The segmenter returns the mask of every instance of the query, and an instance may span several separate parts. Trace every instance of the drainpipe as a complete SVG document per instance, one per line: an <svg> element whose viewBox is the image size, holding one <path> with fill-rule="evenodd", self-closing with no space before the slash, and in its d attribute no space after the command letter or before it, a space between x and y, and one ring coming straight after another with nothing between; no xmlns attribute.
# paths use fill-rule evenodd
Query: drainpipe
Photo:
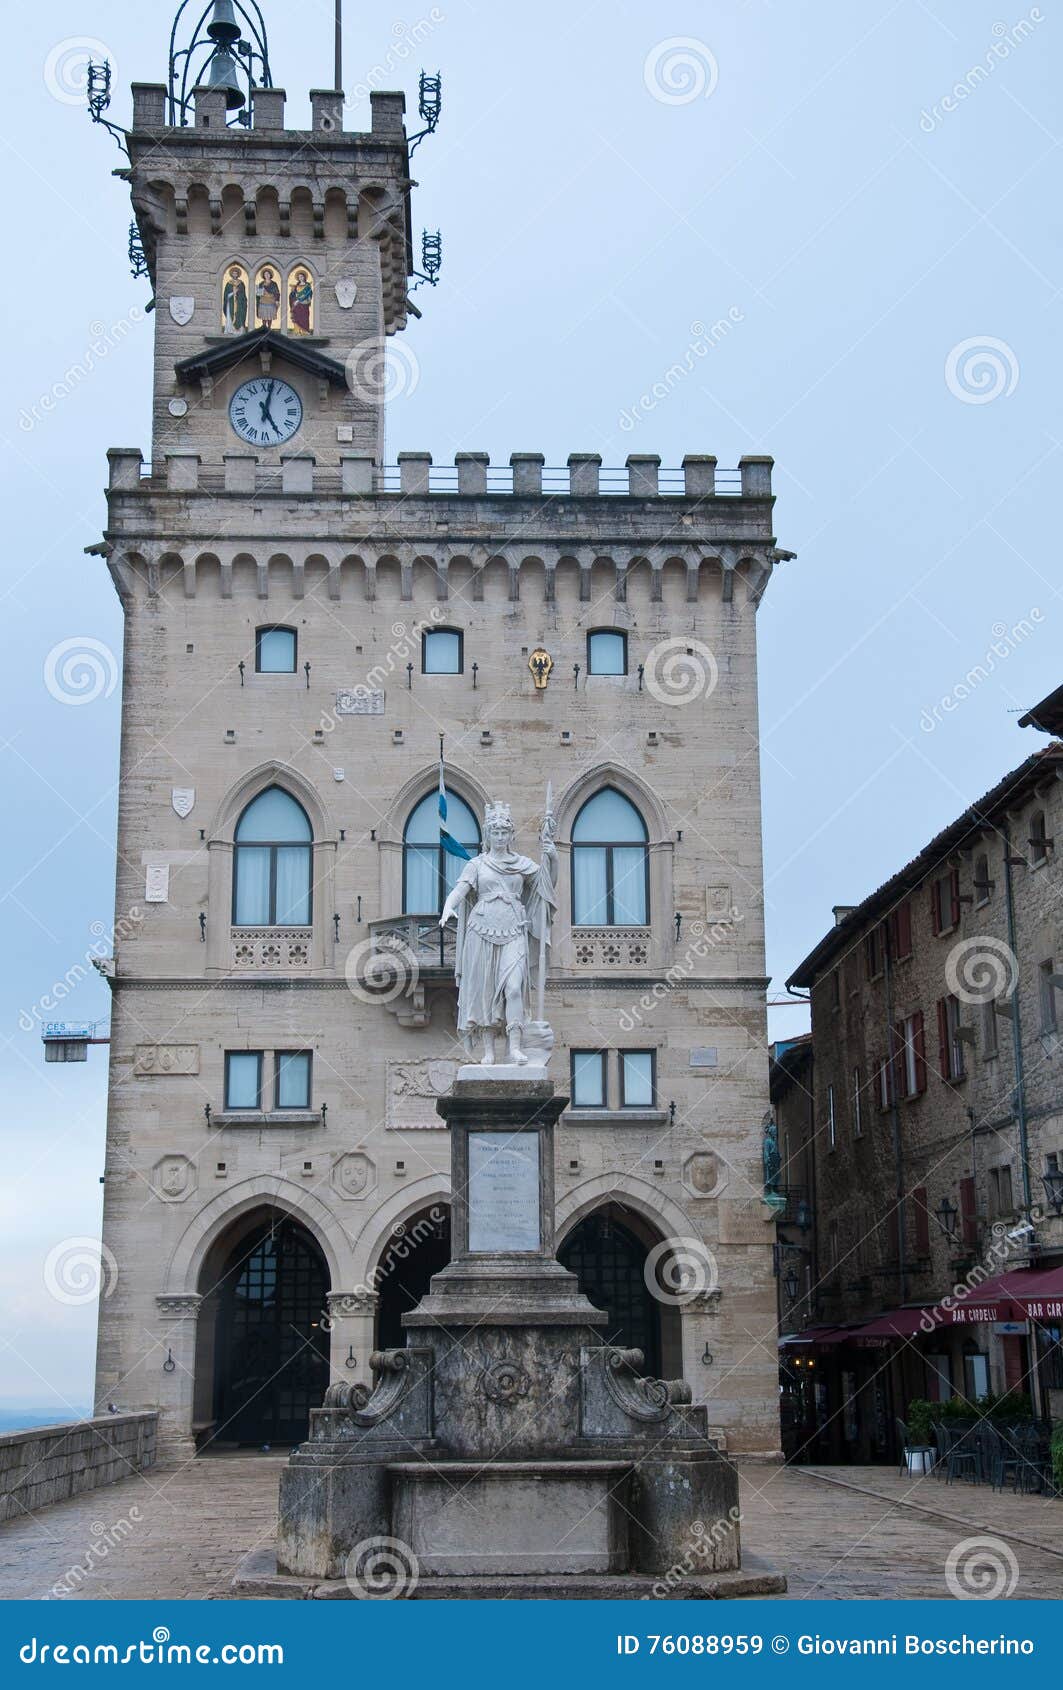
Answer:
<svg viewBox="0 0 1063 1690"><path fill-rule="evenodd" d="M888 920L882 923L887 1024L887 1072L891 1098L891 1130L894 1154L897 1201L897 1212L898 1279L899 1301L902 1305L906 1298L904 1172L897 1079L893 1064L894 1017L891 942Z"/></svg>
<svg viewBox="0 0 1063 1690"><path fill-rule="evenodd" d="M1015 987L1011 999L1011 1017L1014 1059L1014 1107L1018 1129L1022 1175L1024 1220L1027 1227L1032 1227L1032 1205L1020 998L1021 973L1017 949L1010 830L1006 821L1002 830L1008 942L1016 967ZM1041 1377L1041 1360L1035 1320L1028 1320L1031 1393L1032 1405L1035 1413L1045 1413L1048 1398Z"/></svg>
<svg viewBox="0 0 1063 1690"><path fill-rule="evenodd" d="M1027 1225L1031 1225L1031 1188L1028 1147L1028 1137L1020 999L1020 975L1017 951L1010 832L1006 822L1002 830L1008 942L1016 967L1015 987L1011 999L1011 1014L1014 1060L1014 1106L1018 1128L1022 1175L1024 1217Z"/></svg>

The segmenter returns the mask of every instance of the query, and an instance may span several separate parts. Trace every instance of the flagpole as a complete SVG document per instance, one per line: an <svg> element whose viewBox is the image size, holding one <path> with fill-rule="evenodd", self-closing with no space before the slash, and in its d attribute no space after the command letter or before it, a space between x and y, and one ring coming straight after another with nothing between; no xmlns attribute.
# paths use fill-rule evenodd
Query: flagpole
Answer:
<svg viewBox="0 0 1063 1690"><path fill-rule="evenodd" d="M342 77L342 0L335 0L335 34L334 38L335 56L335 69L333 87L336 91L341 91L343 86Z"/></svg>
<svg viewBox="0 0 1063 1690"><path fill-rule="evenodd" d="M545 1021L545 986L547 941L549 922L549 905L544 901L540 928L537 991L537 1020L541 1023ZM552 782L548 781L544 814L540 837L541 847L548 837L548 826L552 819Z"/></svg>

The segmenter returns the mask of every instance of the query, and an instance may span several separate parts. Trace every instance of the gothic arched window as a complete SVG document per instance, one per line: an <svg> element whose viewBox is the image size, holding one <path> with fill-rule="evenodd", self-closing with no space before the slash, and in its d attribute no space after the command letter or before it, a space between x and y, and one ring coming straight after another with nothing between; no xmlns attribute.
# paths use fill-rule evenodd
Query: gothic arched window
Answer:
<svg viewBox="0 0 1063 1690"><path fill-rule="evenodd" d="M464 867L464 859L447 852L441 842L437 792L433 790L418 803L407 820L403 838L403 912L414 914L438 913ZM480 832L475 816L467 804L452 792L448 792L446 830L473 855L480 850Z"/></svg>
<svg viewBox="0 0 1063 1690"><path fill-rule="evenodd" d="M649 918L649 868L648 835L644 820L634 805L615 788L605 787L586 802L577 815L572 832L572 907L575 926L618 926L646 924Z"/></svg>
<svg viewBox="0 0 1063 1690"><path fill-rule="evenodd" d="M303 807L281 787L271 786L258 795L243 811L235 832L233 896L233 924L240 926L306 926L311 921L312 829Z"/></svg>

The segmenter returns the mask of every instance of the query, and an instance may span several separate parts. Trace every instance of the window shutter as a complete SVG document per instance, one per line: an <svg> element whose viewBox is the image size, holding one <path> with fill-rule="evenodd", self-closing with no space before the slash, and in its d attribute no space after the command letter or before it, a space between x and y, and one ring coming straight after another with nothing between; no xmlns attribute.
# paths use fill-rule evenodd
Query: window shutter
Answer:
<svg viewBox="0 0 1063 1690"><path fill-rule="evenodd" d="M935 936L940 935L942 928L940 913L939 884L935 879L930 886L930 898L932 931Z"/></svg>
<svg viewBox="0 0 1063 1690"><path fill-rule="evenodd" d="M972 1177L963 1177L959 1183L961 1222L961 1235L964 1246L976 1248L978 1243L975 1182Z"/></svg>
<svg viewBox="0 0 1063 1690"><path fill-rule="evenodd" d="M942 998L937 1001L936 1009L938 1037L938 1050L939 1072L943 1078L950 1078L950 1046L948 1024L948 1011L946 999Z"/></svg>
<svg viewBox="0 0 1063 1690"><path fill-rule="evenodd" d="M918 1258L924 1258L930 1256L930 1239L929 1214L926 1187L919 1187L912 1192L912 1200L914 1223L915 1251Z"/></svg>
<svg viewBox="0 0 1063 1690"><path fill-rule="evenodd" d="M927 1070L925 1044L925 1029L923 1012L919 1010L913 1018L914 1067L915 1073L915 1089L917 1094L925 1093L927 1086Z"/></svg>
<svg viewBox="0 0 1063 1690"><path fill-rule="evenodd" d="M960 900L960 881L958 868L950 871L949 879L950 925L955 926L959 923L961 911Z"/></svg>
<svg viewBox="0 0 1063 1690"><path fill-rule="evenodd" d="M893 941L894 957L900 961L910 956L912 951L911 907L909 900L906 900L895 908L890 917Z"/></svg>

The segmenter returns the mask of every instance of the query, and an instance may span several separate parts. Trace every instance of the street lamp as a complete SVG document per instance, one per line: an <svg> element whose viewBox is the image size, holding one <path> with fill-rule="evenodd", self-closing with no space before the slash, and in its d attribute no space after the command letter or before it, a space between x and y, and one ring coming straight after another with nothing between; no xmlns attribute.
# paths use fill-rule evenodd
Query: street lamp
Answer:
<svg viewBox="0 0 1063 1690"><path fill-rule="evenodd" d="M783 1287L789 1303L795 1303L800 1287L798 1277L794 1269L790 1267L783 1279Z"/></svg>
<svg viewBox="0 0 1063 1690"><path fill-rule="evenodd" d="M1063 1171L1056 1166L1049 1168L1042 1177L1042 1181L1048 1201L1057 1217L1063 1214Z"/></svg>
<svg viewBox="0 0 1063 1690"><path fill-rule="evenodd" d="M937 1210L933 1213L943 1234L950 1243L955 1241L957 1220L959 1213L958 1208L950 1203L947 1196L943 1196Z"/></svg>

